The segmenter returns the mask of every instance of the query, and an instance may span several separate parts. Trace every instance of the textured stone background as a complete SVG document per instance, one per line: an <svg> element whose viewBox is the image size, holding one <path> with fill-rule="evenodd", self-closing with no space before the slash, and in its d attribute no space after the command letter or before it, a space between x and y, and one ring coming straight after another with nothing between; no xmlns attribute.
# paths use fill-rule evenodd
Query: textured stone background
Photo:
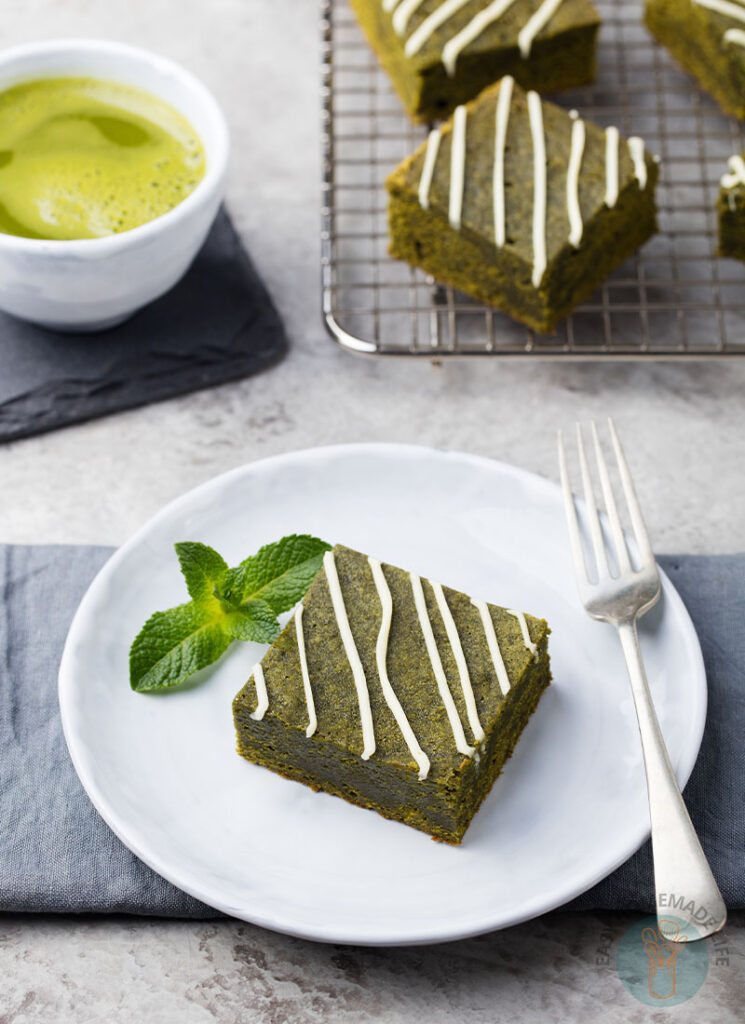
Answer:
<svg viewBox="0 0 745 1024"><path fill-rule="evenodd" d="M102 35L149 46L186 63L212 87L228 112L235 147L228 196L233 215L285 319L293 348L287 361L259 378L0 448L0 540L120 543L162 504L214 474L262 456L317 444L365 440L424 442L488 454L556 478L554 430L578 418L615 416L626 442L655 545L660 551L723 552L743 549L745 513L745 363L690 365L543 365L379 363L355 359L335 349L320 325L318 294L318 56L315 0L5 0L0 28L1 47L45 37ZM617 938L632 917L556 914L503 933L434 949L382 951L315 946L234 922L204 924L155 921L0 917L0 1024L145 1020L149 1024L218 1021L419 1022L657 1020L734 1022L740 1018L745 989L745 921L742 914L729 926L730 966L713 969L700 994L679 1008L654 1013L626 995L612 970L595 965L596 950L606 928Z"/></svg>

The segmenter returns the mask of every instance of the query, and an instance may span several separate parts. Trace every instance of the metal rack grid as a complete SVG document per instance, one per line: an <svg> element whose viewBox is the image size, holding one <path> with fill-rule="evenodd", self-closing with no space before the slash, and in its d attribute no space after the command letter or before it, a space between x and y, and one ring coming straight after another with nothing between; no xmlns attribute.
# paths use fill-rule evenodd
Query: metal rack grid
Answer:
<svg viewBox="0 0 745 1024"><path fill-rule="evenodd" d="M624 135L639 134L661 159L661 180L657 189L660 232L614 274L551 335L540 335L387 255L386 175L426 137L426 129L412 124L368 45L346 0L322 0L323 111L322 260L323 316L332 335L343 347L361 354L442 357L484 356L595 359L677 359L745 355L745 264L716 258L717 231L715 201L728 156L745 148L741 127L718 108L650 37L642 23L642 2L595 0L603 19L599 42L598 77L593 85L558 96L556 101L603 126L615 123Z"/></svg>

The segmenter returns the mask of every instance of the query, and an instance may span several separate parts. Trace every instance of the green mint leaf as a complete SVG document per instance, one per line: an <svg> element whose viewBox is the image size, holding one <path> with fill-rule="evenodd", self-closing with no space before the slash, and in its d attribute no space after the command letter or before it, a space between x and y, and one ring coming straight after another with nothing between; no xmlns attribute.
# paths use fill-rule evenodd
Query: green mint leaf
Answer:
<svg viewBox="0 0 745 1024"><path fill-rule="evenodd" d="M323 555L331 546L309 535L291 535L263 548L231 570L215 549L197 542L180 542L175 548L192 601L150 616L130 647L130 686L138 692L169 690L184 682L188 677L216 661L234 640L272 643L280 633L277 615L292 608L303 597L322 564Z"/></svg>
<svg viewBox="0 0 745 1024"><path fill-rule="evenodd" d="M191 602L150 616L130 648L130 686L140 692L170 689L185 681L189 676L217 660L230 644L232 637L222 626L223 614L218 610L206 610L198 604Z"/></svg>
<svg viewBox="0 0 745 1024"><path fill-rule="evenodd" d="M254 600L246 603L239 608L227 614L225 618L225 628L230 634L232 638L243 641L252 641L262 643L272 643L280 633L280 628L275 614L266 602L259 600Z"/></svg>
<svg viewBox="0 0 745 1024"><path fill-rule="evenodd" d="M313 579L321 567L324 553L330 549L330 545L319 539L308 535L290 535L275 543L264 546L254 555L241 562L239 566L228 571L220 594L234 605L242 608L248 601L259 600L266 603L276 615L289 610L304 596Z"/></svg>
<svg viewBox="0 0 745 1024"><path fill-rule="evenodd" d="M174 545L190 596L194 601L209 603L214 596L216 588L222 583L228 571L228 566L219 553L207 545L196 542L181 542Z"/></svg>

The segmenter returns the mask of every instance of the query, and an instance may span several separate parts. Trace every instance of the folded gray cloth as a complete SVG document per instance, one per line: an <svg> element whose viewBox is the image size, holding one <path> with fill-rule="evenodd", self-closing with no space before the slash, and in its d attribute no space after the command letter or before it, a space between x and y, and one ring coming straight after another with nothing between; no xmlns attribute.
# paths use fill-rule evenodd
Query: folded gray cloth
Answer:
<svg viewBox="0 0 745 1024"><path fill-rule="evenodd" d="M57 672L63 644L73 614L93 576L112 552L102 547L0 545L0 900L0 911L115 912L198 918L220 916L159 877L124 847L94 810L76 776L63 739L57 703ZM729 908L745 908L745 685L745 555L714 557L682 556L659 559L688 607L701 640L709 681L709 711L702 749L684 796ZM648 844L617 871L568 906L573 909L654 909L651 857Z"/></svg>

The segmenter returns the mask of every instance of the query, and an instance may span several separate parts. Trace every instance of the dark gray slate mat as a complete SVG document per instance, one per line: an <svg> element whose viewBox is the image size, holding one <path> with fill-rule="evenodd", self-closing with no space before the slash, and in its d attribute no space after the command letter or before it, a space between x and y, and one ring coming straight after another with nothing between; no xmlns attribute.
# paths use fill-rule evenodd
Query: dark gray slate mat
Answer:
<svg viewBox="0 0 745 1024"><path fill-rule="evenodd" d="M168 293L116 329L93 335L60 334L44 330L0 313L0 442L28 436L250 375L276 363L286 353L287 343L280 317L226 213L221 211L205 244L186 276Z"/></svg>

